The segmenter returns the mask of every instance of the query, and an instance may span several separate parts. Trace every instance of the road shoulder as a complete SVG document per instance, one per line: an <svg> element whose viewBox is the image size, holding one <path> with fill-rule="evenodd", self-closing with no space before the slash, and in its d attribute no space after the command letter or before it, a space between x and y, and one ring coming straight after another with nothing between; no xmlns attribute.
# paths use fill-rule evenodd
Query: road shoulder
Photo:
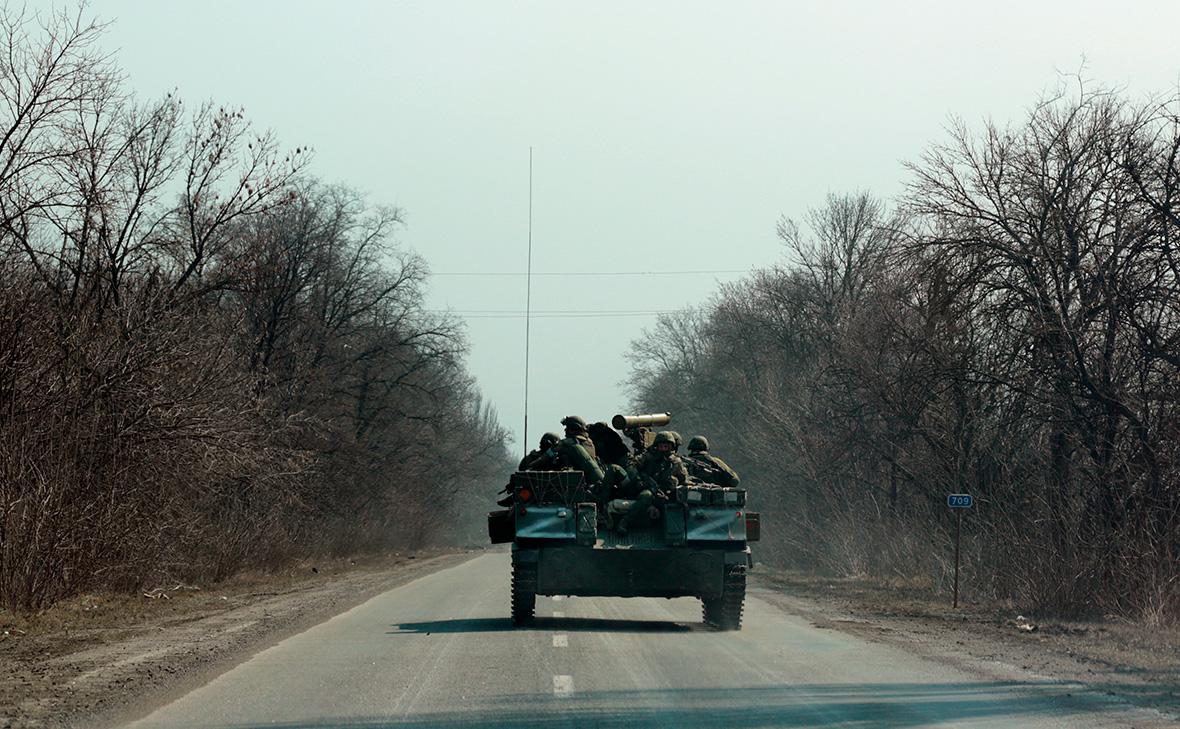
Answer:
<svg viewBox="0 0 1180 729"><path fill-rule="evenodd" d="M760 566L752 573L751 594L808 621L817 628L841 631L867 641L895 645L911 653L992 679L1075 683L1106 700L1152 710L1180 720L1180 631L1176 628L1153 628L1111 619L1086 621L1045 620L1031 619L1004 605L968 606L952 611L948 601L919 590L897 588L860 580L822 578Z"/></svg>
<svg viewBox="0 0 1180 729"><path fill-rule="evenodd" d="M384 592L484 553L483 551L396 555L304 565L279 575L249 575L202 589L186 585L166 586L137 596L83 595L40 615L25 619L0 612L0 729L85 726L116 726L139 717L205 683L258 652Z"/></svg>

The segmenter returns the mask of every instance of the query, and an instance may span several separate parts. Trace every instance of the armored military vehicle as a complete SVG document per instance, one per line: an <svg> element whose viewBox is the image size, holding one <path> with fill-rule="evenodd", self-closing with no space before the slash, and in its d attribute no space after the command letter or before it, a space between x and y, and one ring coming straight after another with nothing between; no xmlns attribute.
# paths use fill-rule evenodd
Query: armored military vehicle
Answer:
<svg viewBox="0 0 1180 729"><path fill-rule="evenodd" d="M629 527L624 534L614 528L619 517L631 510L633 502L593 493L580 470L550 471L523 471L513 474L508 488L513 497L511 508L489 514L489 534L493 543L512 542L511 611L514 624L521 627L534 620L536 595L644 597L695 597L702 600L704 622L723 630L738 630L741 626L747 571L752 565L749 543L759 539L760 515L747 509L745 488L724 488L692 481L660 496L642 520L628 519ZM651 442L650 427L668 424L671 415L615 416L612 426L630 436L638 451Z"/></svg>

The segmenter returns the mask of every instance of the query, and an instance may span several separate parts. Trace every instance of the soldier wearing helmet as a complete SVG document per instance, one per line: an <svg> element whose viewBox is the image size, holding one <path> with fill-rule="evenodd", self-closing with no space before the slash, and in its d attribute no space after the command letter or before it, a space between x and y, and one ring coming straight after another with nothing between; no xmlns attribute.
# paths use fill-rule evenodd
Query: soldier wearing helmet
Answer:
<svg viewBox="0 0 1180 729"><path fill-rule="evenodd" d="M674 435L668 431L662 431L656 434L651 448L647 449L639 458L636 465L636 476L633 487L639 491L633 494L634 504L616 525L616 530L624 534L628 532L630 522L643 516L650 516L656 502L665 500L676 487L686 483L688 479L688 473L679 457L675 455L676 441Z"/></svg>
<svg viewBox="0 0 1180 729"><path fill-rule="evenodd" d="M593 486L602 481L604 474L603 470L597 459L594 443L588 435L585 420L578 416L567 416L561 422L565 429L565 436L547 449L541 457L530 463L530 468L534 470L562 469L567 468L582 471L588 484Z"/></svg>
<svg viewBox="0 0 1180 729"><path fill-rule="evenodd" d="M739 485L740 479L737 473L724 461L720 458L710 454L708 440L703 436L697 435L690 439L688 446L689 453L684 459L684 464L690 475L701 481L722 486L735 487Z"/></svg>
<svg viewBox="0 0 1180 729"><path fill-rule="evenodd" d="M565 430L565 437L559 444L559 453L561 445L566 444L570 441L582 446L593 459L597 455L594 443L588 434L586 421L581 416L571 415L562 419L561 424Z"/></svg>
<svg viewBox="0 0 1180 729"><path fill-rule="evenodd" d="M518 471L531 470L547 470L543 468L529 468L534 463L538 466L546 466L545 462L540 459L560 441L560 436L552 432L547 432L540 438L539 448L531 451L522 459L518 467Z"/></svg>
<svg viewBox="0 0 1180 729"><path fill-rule="evenodd" d="M537 470L553 470L558 468L555 457L549 457L553 449L560 440L560 436L555 433L545 433L540 439L539 448L531 451L523 457L518 466L518 471ZM500 493L509 494L496 502L500 506L511 506L513 499L511 492L511 482Z"/></svg>
<svg viewBox="0 0 1180 729"><path fill-rule="evenodd" d="M641 477L645 476L653 480L660 489L673 488L686 482L688 474L680 458L675 454L676 442L674 433L667 431L660 431L654 438L652 446L641 455L637 463L637 470Z"/></svg>

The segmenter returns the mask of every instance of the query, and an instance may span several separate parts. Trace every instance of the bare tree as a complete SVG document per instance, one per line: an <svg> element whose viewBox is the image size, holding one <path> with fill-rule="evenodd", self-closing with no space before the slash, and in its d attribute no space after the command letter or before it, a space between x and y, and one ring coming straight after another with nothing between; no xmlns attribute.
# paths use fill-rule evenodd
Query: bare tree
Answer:
<svg viewBox="0 0 1180 729"><path fill-rule="evenodd" d="M401 222L400 210L369 206L350 189L326 187L306 177L307 148L283 151L273 133L256 133L242 111L205 103L189 116L175 96L144 103L125 93L115 64L98 49L102 26L75 14L0 13L0 106L12 115L0 124L0 346L0 605L34 610L83 588L129 588L165 576L219 580L246 565L277 565L292 555L422 545L437 539L469 539L478 503L467 498L504 466L506 436L463 368L464 339L456 321L426 312L421 298L426 266L391 237Z"/></svg>
<svg viewBox="0 0 1180 729"><path fill-rule="evenodd" d="M967 558L983 589L1039 609L1078 612L1109 609L1160 618L1180 611L1175 562L1178 466L1172 447L1179 425L1176 377L1180 290L1174 252L1180 125L1173 101L1134 105L1114 93L1082 89L1043 100L1020 125L952 125L949 137L910 167L909 189L900 216L865 194L831 197L800 226L784 218L777 227L788 253L784 262L722 289L710 307L694 314L686 333L656 330L638 348L645 358L629 382L638 404L684 403L695 427L713 427L737 450L732 459L752 474L747 481L783 534L776 547L792 563L939 583L947 567L928 547L946 532L945 493L965 490L976 494L981 504Z"/></svg>

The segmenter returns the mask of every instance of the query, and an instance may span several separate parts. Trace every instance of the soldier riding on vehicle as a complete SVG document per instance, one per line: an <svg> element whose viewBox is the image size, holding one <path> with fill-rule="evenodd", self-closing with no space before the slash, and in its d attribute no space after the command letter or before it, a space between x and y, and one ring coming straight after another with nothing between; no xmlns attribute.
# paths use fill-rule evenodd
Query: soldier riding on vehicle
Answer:
<svg viewBox="0 0 1180 729"><path fill-rule="evenodd" d="M741 629L746 570L753 564L749 545L760 537L759 513L747 511L745 488L713 486L691 476L676 453L676 438L670 431L653 432L654 428L669 424L671 413L612 417L610 429L603 422L589 426L575 415L562 420L567 434L510 477L510 508L488 513L488 535L493 544L511 543L511 612L514 625L525 626L534 619L537 595L645 597L694 597L701 600L704 623L726 630ZM706 447L695 450L707 457L707 443L693 443ZM624 436L632 441L632 449L621 441Z"/></svg>
<svg viewBox="0 0 1180 729"><path fill-rule="evenodd" d="M554 462L546 458L546 454L561 440L556 433L548 432L541 437L538 449L534 449L524 456L518 466L517 471L538 470L551 470L557 466ZM511 505L513 498L511 494L511 485L509 484L499 493L509 493L506 497L499 499L496 504L503 507Z"/></svg>
<svg viewBox="0 0 1180 729"><path fill-rule="evenodd" d="M652 448L644 452L638 459L635 478L624 482L623 488L629 487L630 493L624 493L623 497L635 500L630 509L620 518L615 527L619 533L627 533L630 521L643 517L654 519L659 517L658 509L654 515L648 512L654 509L657 502L663 503L674 490L688 481L688 471L674 452L676 446L674 434L666 430L656 434Z"/></svg>
<svg viewBox="0 0 1180 729"><path fill-rule="evenodd" d="M539 448L531 451L521 460L518 469L519 471L532 470L545 470L543 469L534 469L530 466L535 462L539 465L545 465L539 460L543 456L560 441L560 437L557 433L547 432L540 438Z"/></svg>
<svg viewBox="0 0 1180 729"><path fill-rule="evenodd" d="M603 470L597 459L595 446L588 434L585 420L579 416L567 416L561 422L565 429L565 436L547 449L541 456L529 462L527 470L548 470L571 469L581 471L585 477L586 483L592 486L602 481L604 474Z"/></svg>
<svg viewBox="0 0 1180 729"><path fill-rule="evenodd" d="M740 479L737 473L724 461L720 458L710 454L708 440L703 436L697 435L690 439L688 446L689 454L682 460L690 475L703 482L728 487L735 487L739 485Z"/></svg>

